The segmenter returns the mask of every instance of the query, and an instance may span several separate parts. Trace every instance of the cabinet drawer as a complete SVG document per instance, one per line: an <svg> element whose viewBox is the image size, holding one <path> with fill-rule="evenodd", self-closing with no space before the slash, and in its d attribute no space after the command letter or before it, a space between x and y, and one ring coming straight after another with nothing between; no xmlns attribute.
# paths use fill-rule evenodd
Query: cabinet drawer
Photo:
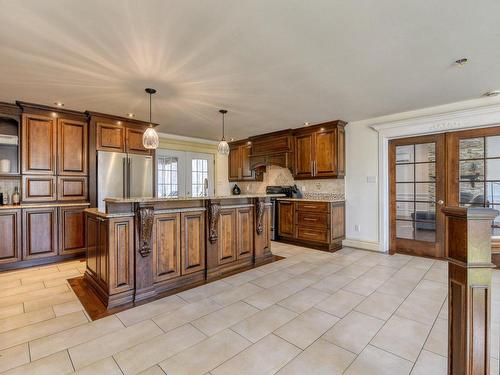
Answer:
<svg viewBox="0 0 500 375"><path fill-rule="evenodd" d="M329 242L328 237L328 230L326 229L314 228L297 226L297 238L301 240L305 240L314 242L327 243Z"/></svg>
<svg viewBox="0 0 500 375"><path fill-rule="evenodd" d="M300 226L310 226L320 228L328 229L328 221L329 215L326 213L319 213L303 211L297 211L297 224Z"/></svg>
<svg viewBox="0 0 500 375"><path fill-rule="evenodd" d="M87 177L79 177L59 176L58 179L58 190L57 194L59 200L63 200L67 201L74 200L87 200Z"/></svg>
<svg viewBox="0 0 500 375"><path fill-rule="evenodd" d="M22 200L25 202L38 202L55 201L57 197L56 196L56 176L23 176Z"/></svg>
<svg viewBox="0 0 500 375"><path fill-rule="evenodd" d="M329 212L329 209L330 205L328 202L324 202L302 201L303 202L298 202L297 209L299 211L305 211L324 212Z"/></svg>

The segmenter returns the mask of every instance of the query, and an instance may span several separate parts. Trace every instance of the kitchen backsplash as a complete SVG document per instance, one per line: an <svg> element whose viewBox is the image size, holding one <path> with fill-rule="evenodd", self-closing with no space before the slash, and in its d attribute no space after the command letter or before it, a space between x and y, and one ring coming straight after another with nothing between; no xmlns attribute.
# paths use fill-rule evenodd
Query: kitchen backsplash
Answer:
<svg viewBox="0 0 500 375"><path fill-rule="evenodd" d="M19 187L19 180L15 179L0 179L0 192L4 194L7 193L9 198L8 203L9 205L12 201L12 195L15 191L15 187Z"/></svg>
<svg viewBox="0 0 500 375"><path fill-rule="evenodd" d="M241 189L242 194L255 193L265 193L266 186L291 185L297 185L305 198L316 199L330 199L341 200L345 199L345 186L344 179L328 179L306 180L294 180L293 176L289 169L283 168L276 166L268 166L264 175L262 182L240 182L236 183ZM231 183L230 183L231 190L235 183Z"/></svg>

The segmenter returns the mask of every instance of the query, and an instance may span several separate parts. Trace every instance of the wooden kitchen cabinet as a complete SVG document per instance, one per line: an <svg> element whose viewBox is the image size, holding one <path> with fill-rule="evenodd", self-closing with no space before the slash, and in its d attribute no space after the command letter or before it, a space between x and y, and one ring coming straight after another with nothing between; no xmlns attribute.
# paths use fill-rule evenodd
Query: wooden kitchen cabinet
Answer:
<svg viewBox="0 0 500 375"><path fill-rule="evenodd" d="M171 214L159 214L154 217L153 248L153 256L154 282L164 281L181 276L181 236L180 213L173 213Z"/></svg>
<svg viewBox="0 0 500 375"><path fill-rule="evenodd" d="M125 128L121 125L101 122L97 122L96 128L97 134L97 144L96 146L97 150L116 152L125 152Z"/></svg>
<svg viewBox="0 0 500 375"><path fill-rule="evenodd" d="M221 209L218 224L219 225L218 232L220 233L218 243L218 260L219 264L229 263L237 260L237 243L236 210L230 208L228 209Z"/></svg>
<svg viewBox="0 0 500 375"><path fill-rule="evenodd" d="M59 208L59 255L64 255L82 253L85 251L85 220L84 209L87 207L77 206L69 206Z"/></svg>
<svg viewBox="0 0 500 375"><path fill-rule="evenodd" d="M131 153L137 154L150 155L150 150L146 149L143 145L143 134L146 129L138 129L126 128L126 152Z"/></svg>
<svg viewBox="0 0 500 375"><path fill-rule="evenodd" d="M57 149L58 160L57 173L60 175L72 175L85 176L88 172L88 126L87 122L70 120L62 118L58 119L58 151Z"/></svg>
<svg viewBox="0 0 500 375"><path fill-rule="evenodd" d="M88 196L88 181L87 177L71 176L57 176L57 196L58 200L63 201L74 201L87 200Z"/></svg>
<svg viewBox="0 0 500 375"><path fill-rule="evenodd" d="M252 150L252 143L246 140L244 141L234 142L230 144L230 152L228 158L228 175L230 182L247 181L262 181L263 176L262 173L256 173L256 171L251 168L250 157Z"/></svg>
<svg viewBox="0 0 500 375"><path fill-rule="evenodd" d="M22 174L45 174L54 175L56 171L57 143L57 118L53 117L47 117L39 115L23 114L22 117Z"/></svg>
<svg viewBox="0 0 500 375"><path fill-rule="evenodd" d="M293 201L278 201L278 235L282 237L293 237L295 230L295 205Z"/></svg>
<svg viewBox="0 0 500 375"><path fill-rule="evenodd" d="M237 260L251 257L253 252L254 241L253 230L254 226L253 224L254 220L253 207L246 207L242 208L236 208L236 221L237 249Z"/></svg>
<svg viewBox="0 0 500 375"><path fill-rule="evenodd" d="M345 176L345 134L344 129L345 123L341 121L335 121L304 128L297 129L295 133L295 161L294 178L299 179L324 178L336 178Z"/></svg>
<svg viewBox="0 0 500 375"><path fill-rule="evenodd" d="M44 175L24 175L22 179L22 202L49 202L57 200L56 185L56 176Z"/></svg>
<svg viewBox="0 0 500 375"><path fill-rule="evenodd" d="M0 264L11 263L21 260L21 210L17 209L12 210L0 210Z"/></svg>
<svg viewBox="0 0 500 375"><path fill-rule="evenodd" d="M31 208L22 210L22 219L24 237L23 240L23 260L28 260L49 257L57 255L58 251L57 220L57 207L49 207L47 208Z"/></svg>
<svg viewBox="0 0 500 375"><path fill-rule="evenodd" d="M181 212L181 259L182 263L181 270L181 274L184 275L192 274L205 269L205 243L204 239L205 233L205 211L195 211L193 212Z"/></svg>

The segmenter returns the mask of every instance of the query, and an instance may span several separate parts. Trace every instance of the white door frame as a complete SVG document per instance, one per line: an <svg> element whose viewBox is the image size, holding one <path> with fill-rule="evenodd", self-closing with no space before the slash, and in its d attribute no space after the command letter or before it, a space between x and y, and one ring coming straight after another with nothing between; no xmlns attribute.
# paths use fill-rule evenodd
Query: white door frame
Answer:
<svg viewBox="0 0 500 375"><path fill-rule="evenodd" d="M379 163L379 250L383 252L388 252L389 248L389 229L390 225L389 220L389 165L388 150L389 140L394 139L415 136L456 131L482 127L500 126L500 105L486 106L463 110L454 111L390 122L374 124L369 126L378 132Z"/></svg>

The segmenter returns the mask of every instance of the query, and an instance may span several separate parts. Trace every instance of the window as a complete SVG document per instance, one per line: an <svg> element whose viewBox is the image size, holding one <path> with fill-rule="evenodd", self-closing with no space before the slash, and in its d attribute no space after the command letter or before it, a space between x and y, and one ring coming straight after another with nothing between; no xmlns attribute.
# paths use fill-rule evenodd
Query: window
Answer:
<svg viewBox="0 0 500 375"><path fill-rule="evenodd" d="M192 159L192 176L191 183L192 187L191 189L193 197L199 196L203 196L208 194L208 159ZM207 191L207 193L204 192Z"/></svg>
<svg viewBox="0 0 500 375"><path fill-rule="evenodd" d="M500 211L500 136L487 136L480 137L460 139L459 144L459 202L461 206L465 206L490 207ZM500 218L496 218L492 225L493 237L500 237Z"/></svg>
<svg viewBox="0 0 500 375"><path fill-rule="evenodd" d="M158 162L158 197L174 197L178 196L178 157L161 156L157 158Z"/></svg>

